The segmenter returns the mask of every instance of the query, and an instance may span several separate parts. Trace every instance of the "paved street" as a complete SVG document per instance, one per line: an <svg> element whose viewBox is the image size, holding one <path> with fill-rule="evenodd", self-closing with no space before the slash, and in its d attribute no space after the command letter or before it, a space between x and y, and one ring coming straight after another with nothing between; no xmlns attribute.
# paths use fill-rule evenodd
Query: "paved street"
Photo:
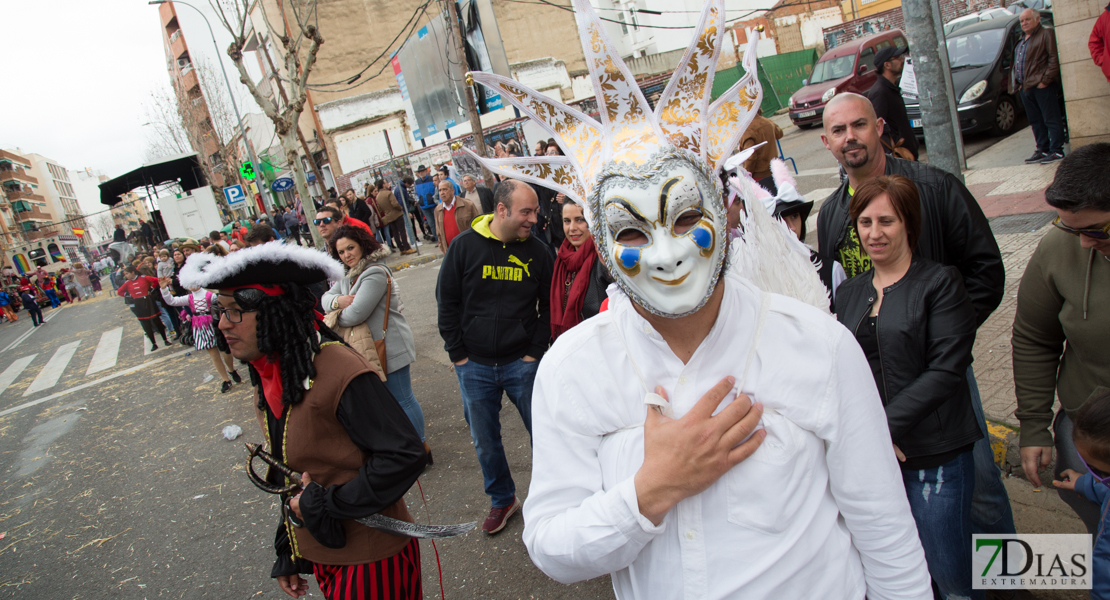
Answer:
<svg viewBox="0 0 1110 600"><path fill-rule="evenodd" d="M225 598L285 598L268 575L278 511L275 499L254 488L243 474L244 442L260 440L248 383L220 395L208 355L177 346L149 352L135 318L118 298L104 294L98 299L47 311L48 324L33 331L25 312L18 323L0 326L0 505L0 598L68 599ZM440 262L424 244L421 257L407 257L396 278L420 356L412 368L413 387L424 410L435 461L406 499L415 516L422 522L450 523L483 519L489 504L462 412L457 383L436 328L435 284ZM975 365L988 416L993 421L1015 426L1009 338L1018 279L1047 224L1044 204L1028 200L1051 181L1051 170L1010 164L1026 142L1019 134L980 151L966 177L992 220L1008 269L1005 301L979 333ZM495 538L476 532L437 543L448 598L612 598L608 577L569 587L551 581L532 565L520 540L524 522L518 516ZM1079 532L1082 525L1052 491L1033 490L1023 478L1007 478L1020 532ZM819 142L819 130L794 130L784 138L784 148L798 160L802 193L814 194L836 185L835 164ZM527 494L531 456L527 434L512 407L502 412L506 449L520 495ZM421 545L425 597L440 598L436 553L431 543ZM244 437L232 442L222 439L220 429L232 423L244 428ZM1037 595L1041 598L1070 598L1066 595Z"/></svg>

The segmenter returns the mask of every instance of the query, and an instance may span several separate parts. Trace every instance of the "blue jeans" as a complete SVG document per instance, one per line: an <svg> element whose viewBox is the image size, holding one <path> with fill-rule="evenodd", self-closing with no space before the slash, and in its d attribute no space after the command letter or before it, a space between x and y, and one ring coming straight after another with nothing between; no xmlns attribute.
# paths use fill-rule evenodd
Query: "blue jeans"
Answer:
<svg viewBox="0 0 1110 600"><path fill-rule="evenodd" d="M917 525L919 538L923 546L930 574L945 599L952 600L966 598L985 599L985 590L972 590L972 527L971 518L972 496L975 479L975 464L971 452L964 452L951 461L937 468L917 470L902 469L903 480L913 517Z"/></svg>
<svg viewBox="0 0 1110 600"><path fill-rule="evenodd" d="M436 224L434 216L435 206L429 208L421 207L420 210L424 214L428 228L426 232L432 239L432 241L438 241L436 230Z"/></svg>
<svg viewBox="0 0 1110 600"><path fill-rule="evenodd" d="M410 366L407 365L388 374L387 379L384 383L385 386L401 406L416 430L421 440L425 441L425 421L423 412L413 393L411 385Z"/></svg>
<svg viewBox="0 0 1110 600"><path fill-rule="evenodd" d="M1060 113L1059 92L1057 83L1044 88L1034 88L1020 92L1026 113L1033 131L1038 151L1045 153L1054 152L1063 153L1063 119Z"/></svg>
<svg viewBox="0 0 1110 600"><path fill-rule="evenodd" d="M49 300L52 308L56 308L60 305L60 301L57 296L55 291L52 289L48 290L44 290L44 293Z"/></svg>
<svg viewBox="0 0 1110 600"><path fill-rule="evenodd" d="M1007 491L1001 478L1001 472L994 460L979 391L972 367L968 366L967 379L970 390L973 410L983 436L973 446L974 469L975 475L971 517L974 533L983 534L1016 534L1013 513Z"/></svg>
<svg viewBox="0 0 1110 600"><path fill-rule="evenodd" d="M513 503L515 489L502 443L499 415L502 404L501 400L503 392L516 407L531 438L531 401L534 381L539 361L526 362L519 359L506 365L489 366L470 361L455 367L463 403L464 416L471 430L472 438L483 474L485 492L490 496L492 507L506 507Z"/></svg>

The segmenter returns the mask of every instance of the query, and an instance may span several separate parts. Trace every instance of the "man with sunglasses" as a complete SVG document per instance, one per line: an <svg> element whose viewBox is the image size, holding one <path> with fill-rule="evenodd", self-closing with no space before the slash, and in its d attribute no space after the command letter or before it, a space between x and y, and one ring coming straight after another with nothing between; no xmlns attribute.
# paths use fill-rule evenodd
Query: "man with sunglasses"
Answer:
<svg viewBox="0 0 1110 600"><path fill-rule="evenodd" d="M349 225L359 227L363 229L376 239L374 233L366 223L360 220L350 217L344 216L340 210L334 207L330 203L317 211L316 216L313 222L324 239L329 240L336 230L343 225Z"/></svg>
<svg viewBox="0 0 1110 600"><path fill-rule="evenodd" d="M1110 362L1107 358L1106 340L1110 337L1110 170L1110 143L1098 143L1079 148L1060 162L1052 183L1045 191L1046 202L1058 212L1055 227L1045 234L1027 266L1019 288L1012 340L1012 355L1017 406L1016 415L1020 423L1020 452L1024 473L1035 486L1041 486L1039 471L1051 464L1055 448L1055 479L1066 469L1087 473L1072 441L1072 416L1098 386L1110 386ZM1093 534L1097 530L1100 507L1070 490L1060 489L1060 497L1073 508ZM1061 410L1053 415L1054 399L1060 400Z"/></svg>

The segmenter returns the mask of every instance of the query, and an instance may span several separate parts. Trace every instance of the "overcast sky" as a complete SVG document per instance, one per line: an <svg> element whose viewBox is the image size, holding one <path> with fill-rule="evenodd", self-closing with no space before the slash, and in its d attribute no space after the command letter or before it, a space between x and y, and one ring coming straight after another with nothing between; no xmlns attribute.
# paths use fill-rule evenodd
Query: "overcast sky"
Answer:
<svg viewBox="0 0 1110 600"><path fill-rule="evenodd" d="M153 89L169 85L158 8L142 0L37 0L4 3L4 33L0 38L0 55L4 56L5 92L0 95L0 148L17 148L49 157L71 169L93 168L113 178L143 164L146 142L144 108ZM212 61L217 55L208 30L198 13L178 2L175 6L194 62L201 55ZM234 75L234 67L223 51L231 41L211 12L207 0L194 0L189 3L208 13L233 84L241 87ZM81 206L88 214L105 207L85 201ZM250 107L239 106L246 112L258 112L252 101ZM237 98L250 98L244 88Z"/></svg>

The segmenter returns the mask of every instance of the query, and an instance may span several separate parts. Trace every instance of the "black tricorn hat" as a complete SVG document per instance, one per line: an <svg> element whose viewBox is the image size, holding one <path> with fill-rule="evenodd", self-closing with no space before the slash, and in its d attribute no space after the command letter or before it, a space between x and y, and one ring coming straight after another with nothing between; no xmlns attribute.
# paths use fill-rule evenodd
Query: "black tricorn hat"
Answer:
<svg viewBox="0 0 1110 600"><path fill-rule="evenodd" d="M188 258L179 275L181 285L188 288L226 289L255 284L262 285L275 285L284 283L300 285L309 285L328 280L337 280L343 277L344 271L341 264L324 253L313 249L275 241L240 250L223 257L205 253L194 254Z"/></svg>

